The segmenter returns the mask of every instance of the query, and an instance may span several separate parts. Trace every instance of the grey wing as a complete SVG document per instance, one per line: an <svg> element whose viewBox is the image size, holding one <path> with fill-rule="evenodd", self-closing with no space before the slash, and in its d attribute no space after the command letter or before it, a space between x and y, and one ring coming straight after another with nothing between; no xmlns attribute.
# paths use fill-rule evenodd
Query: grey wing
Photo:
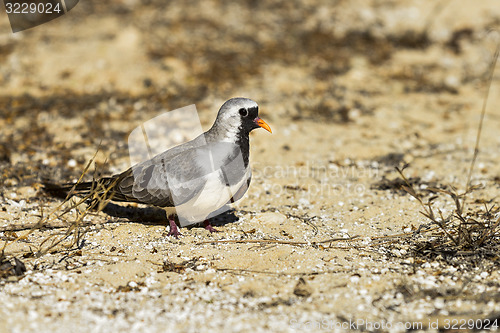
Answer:
<svg viewBox="0 0 500 333"><path fill-rule="evenodd" d="M159 177L155 176L158 166L149 161L145 161L149 163L141 163L131 168L122 174L118 176L120 179L114 188L112 200L141 203L163 207L173 207L174 203L167 183L161 187L151 185L156 183Z"/></svg>
<svg viewBox="0 0 500 333"><path fill-rule="evenodd" d="M162 207L172 207L179 204L178 202L180 198L176 197L174 198L169 185L167 172L173 165L168 161L182 159L183 154L192 149L195 149L205 144L205 139L203 134L191 141L170 149L156 156L149 160L139 163L121 174L114 177L117 181L113 189L113 200L122 201L128 201L154 205ZM200 189L192 189L191 194L195 195ZM184 169L189 173L190 167Z"/></svg>
<svg viewBox="0 0 500 333"><path fill-rule="evenodd" d="M112 198L120 200L123 196L124 201L130 201L164 207L171 207L180 205L186 202L200 193L206 182L203 172L192 163L199 149L191 149L191 150L179 152L172 156L168 151L157 156L150 160L138 164L127 170L126 174L119 182L115 188L116 195Z"/></svg>

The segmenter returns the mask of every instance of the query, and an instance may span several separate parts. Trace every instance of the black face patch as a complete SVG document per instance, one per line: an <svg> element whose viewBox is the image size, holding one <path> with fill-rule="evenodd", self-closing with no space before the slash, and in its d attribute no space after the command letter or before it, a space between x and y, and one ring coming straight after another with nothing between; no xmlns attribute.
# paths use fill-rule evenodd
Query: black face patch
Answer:
<svg viewBox="0 0 500 333"><path fill-rule="evenodd" d="M255 107L251 107L247 109L250 117L252 119L256 118L258 115L258 108L256 105Z"/></svg>
<svg viewBox="0 0 500 333"><path fill-rule="evenodd" d="M254 129L259 128L259 126L255 121L255 120L258 116L258 109L257 105L252 107L238 109L241 116L241 123L240 130L247 135L248 135L248 133ZM248 114L246 116L242 115L242 112ZM242 111L242 109L246 110L245 111L245 112Z"/></svg>

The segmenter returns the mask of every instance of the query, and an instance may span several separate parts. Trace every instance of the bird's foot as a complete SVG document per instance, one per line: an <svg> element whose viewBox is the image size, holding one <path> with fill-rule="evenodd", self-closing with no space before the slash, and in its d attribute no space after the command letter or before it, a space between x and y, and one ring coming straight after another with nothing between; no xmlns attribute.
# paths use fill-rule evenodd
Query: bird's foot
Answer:
<svg viewBox="0 0 500 333"><path fill-rule="evenodd" d="M220 231L214 228L211 224L209 220L205 220L203 224L205 229L209 231L210 233L219 232L220 232Z"/></svg>
<svg viewBox="0 0 500 333"><path fill-rule="evenodd" d="M177 226L174 219L169 219L170 230L168 234L168 236L173 236L177 239L181 234L178 230Z"/></svg>

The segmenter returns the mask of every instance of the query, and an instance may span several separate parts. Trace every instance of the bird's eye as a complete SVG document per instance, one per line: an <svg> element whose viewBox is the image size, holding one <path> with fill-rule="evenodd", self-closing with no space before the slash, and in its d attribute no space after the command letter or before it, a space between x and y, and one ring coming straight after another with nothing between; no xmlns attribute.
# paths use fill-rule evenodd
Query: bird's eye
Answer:
<svg viewBox="0 0 500 333"><path fill-rule="evenodd" d="M241 116L246 117L248 116L248 110L244 108L240 108L242 109L239 109L239 112Z"/></svg>

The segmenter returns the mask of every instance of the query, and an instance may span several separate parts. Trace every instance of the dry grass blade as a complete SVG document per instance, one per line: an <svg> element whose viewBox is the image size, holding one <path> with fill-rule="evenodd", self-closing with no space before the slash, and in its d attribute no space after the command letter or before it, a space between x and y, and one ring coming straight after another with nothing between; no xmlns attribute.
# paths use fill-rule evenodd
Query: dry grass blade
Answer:
<svg viewBox="0 0 500 333"><path fill-rule="evenodd" d="M334 238L321 241L313 242L290 241L273 239L264 239L260 240L258 239L236 240L216 240L204 241L196 243L196 245L210 244L217 243L247 243L270 244L280 244L296 246L313 246L317 244L321 244L337 242L343 241L360 240L359 236L356 235L348 238Z"/></svg>
<svg viewBox="0 0 500 333"><path fill-rule="evenodd" d="M17 231L30 229L27 232L10 241L6 240L0 250L3 253L8 245L12 244L26 238L37 230L44 228L66 228L61 232L56 232L44 238L37 246L36 256L41 256L52 250L62 243L64 248L70 248L81 243L82 238L88 230L88 227L93 224L84 220L89 215L101 211L109 202L112 198L109 191L116 184L112 183L106 186L102 183L95 181L95 169L94 174L94 181L90 192L86 195L75 200L73 196L78 185L82 183L84 177L88 172L96 157L99 150L98 149L86 165L78 180L73 186L64 200L47 214L42 213L38 222L33 225L11 225L9 230L13 228ZM90 201L90 203L82 209L82 204ZM67 217L72 212L74 212L75 217ZM63 242L70 240L67 244Z"/></svg>
<svg viewBox="0 0 500 333"><path fill-rule="evenodd" d="M498 44L490 67L490 74L485 95L483 102L478 128L475 145L473 156L469 170L467 178L466 187L465 193L467 193L471 187L472 176L475 165L476 160L479 153L479 147L481 135L484 119L486 112L486 108L489 95L491 88L492 83L495 69L500 51L500 44Z"/></svg>

